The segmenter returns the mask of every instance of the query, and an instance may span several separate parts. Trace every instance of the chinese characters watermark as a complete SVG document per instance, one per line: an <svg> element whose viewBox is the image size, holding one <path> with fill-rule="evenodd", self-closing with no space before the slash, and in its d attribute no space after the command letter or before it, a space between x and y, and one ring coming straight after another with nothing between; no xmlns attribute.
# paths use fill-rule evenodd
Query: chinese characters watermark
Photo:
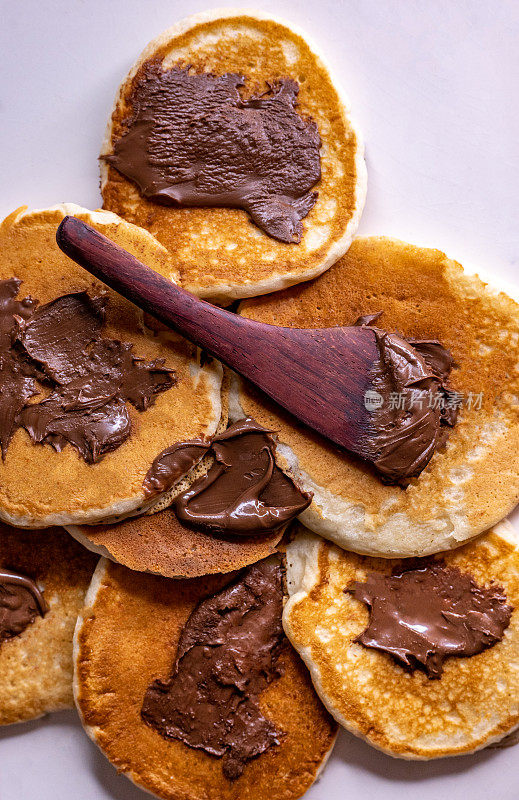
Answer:
<svg viewBox="0 0 519 800"><path fill-rule="evenodd" d="M410 410L414 408L425 409L452 410L464 407L470 410L481 410L483 401L483 392L477 393L472 392L464 393L449 390L444 392L423 391L403 392L390 392L387 398L375 390L367 390L364 396L364 405L368 411L374 411L380 408L387 402L389 410Z"/></svg>

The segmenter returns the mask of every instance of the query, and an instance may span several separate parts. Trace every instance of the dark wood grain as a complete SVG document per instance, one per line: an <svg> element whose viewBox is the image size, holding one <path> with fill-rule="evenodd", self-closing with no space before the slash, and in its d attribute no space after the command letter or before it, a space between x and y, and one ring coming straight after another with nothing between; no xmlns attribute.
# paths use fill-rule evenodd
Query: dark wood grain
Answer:
<svg viewBox="0 0 519 800"><path fill-rule="evenodd" d="M278 327L246 319L201 300L147 267L126 251L86 224L73 217L65 217L57 231L57 244L68 256L113 289L248 379L305 424L332 441L365 459L370 460L369 432L370 416L364 405L364 394L371 386L371 368L379 355L372 329L356 327L339 327L323 329L305 329Z"/></svg>

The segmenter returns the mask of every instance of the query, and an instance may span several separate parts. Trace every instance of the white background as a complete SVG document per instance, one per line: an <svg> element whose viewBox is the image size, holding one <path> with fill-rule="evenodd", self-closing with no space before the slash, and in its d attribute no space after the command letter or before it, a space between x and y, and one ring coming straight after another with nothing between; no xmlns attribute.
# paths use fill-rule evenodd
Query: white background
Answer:
<svg viewBox="0 0 519 800"><path fill-rule="evenodd" d="M258 2L257 7L294 21L309 32L325 53L351 98L353 110L365 136L368 171L368 199L359 232L366 234L388 234L443 249L472 271L483 270L497 279L519 284L519 183L517 90L519 79L519 6L512 0L321 0L305 1ZM23 204L39 208L67 200L95 209L99 204L97 156L116 87L146 42L183 16L211 6L203 2L185 3L163 0L0 0L0 213L2 217ZM515 800L519 797L519 747L431 763L406 763L382 755L349 735L342 734L323 778L306 795L307 800L337 800L360 793L362 797L382 799ZM116 773L84 735L73 712L65 712L40 721L0 731L0 800L143 800L147 796Z"/></svg>

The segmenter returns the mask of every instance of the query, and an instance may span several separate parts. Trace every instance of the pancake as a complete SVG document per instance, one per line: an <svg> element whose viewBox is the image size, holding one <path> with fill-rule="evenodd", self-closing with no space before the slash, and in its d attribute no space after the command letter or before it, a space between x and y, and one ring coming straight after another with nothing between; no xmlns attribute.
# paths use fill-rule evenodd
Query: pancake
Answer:
<svg viewBox="0 0 519 800"><path fill-rule="evenodd" d="M199 464L195 466L180 480L164 493L147 514L108 524L98 525L67 526L67 530L86 547L97 553L136 571L149 572L171 578L190 578L217 573L225 573L245 567L275 552L286 526L261 535L237 535L207 532L197 527L190 527L178 518L172 506L176 498L191 487L198 479L206 475L213 462L212 456L205 456ZM230 374L226 369L222 386L222 415L217 431L221 434L227 427L228 385Z"/></svg>
<svg viewBox="0 0 519 800"><path fill-rule="evenodd" d="M184 525L177 517L171 505L175 498L206 473L212 462L211 457L206 456L200 463L191 469L187 475L161 496L148 513L109 524L95 525L67 526L69 533L90 550L136 571L154 573L169 578L192 578L217 573L225 573L242 568L274 553L283 535L283 529L261 536L218 536ZM222 387L222 415L216 431L221 432L227 428L227 408L229 371L225 369Z"/></svg>
<svg viewBox="0 0 519 800"><path fill-rule="evenodd" d="M493 581L505 589L507 602L513 606L510 624L498 644L470 657L450 657L445 660L441 677L432 681L422 670L406 671L388 654L353 641L368 624L367 606L343 590L354 580L362 581L369 572L389 574L395 562L347 553L302 528L287 550L287 576L290 598L285 607L283 621L285 631L309 668L318 694L338 722L354 734L393 756L409 759L430 759L473 752L501 739L519 725L519 674L517 667L519 652L519 553L516 533L507 521L463 547L443 554L445 564L471 574L479 585L491 585Z"/></svg>
<svg viewBox="0 0 519 800"><path fill-rule="evenodd" d="M118 92L101 151L101 183L104 207L149 230L169 250L174 264L179 268L183 286L201 297L225 304L235 299L274 291L320 274L347 250L358 224L365 198L366 180L362 141L349 115L349 103L337 86L322 58L301 33L289 25L258 12L239 9L221 9L201 13L180 22L159 36L147 46L123 82ZM161 205L144 197L135 184L102 158L113 153L114 144L125 131L131 111L131 91L145 69L158 60L166 69L178 64L189 65L198 72L237 73L246 75L246 96L267 90L266 81L292 77L299 82L298 111L304 118L310 115L317 124L321 139L321 178L316 185L317 201L302 222L303 230L300 244L279 242L251 223L246 212L235 208L181 208Z"/></svg>
<svg viewBox="0 0 519 800"><path fill-rule="evenodd" d="M73 706L72 683L72 638L78 614L83 606L84 598L98 559L79 545L64 531L57 528L41 531L22 532L0 522L0 570L6 569L32 578L43 593L48 610L43 617L36 615L33 622L17 635L2 641L0 636L0 726L32 719L48 713Z"/></svg>
<svg viewBox="0 0 519 800"><path fill-rule="evenodd" d="M68 531L85 546L95 552L136 571L153 573L170 578L192 578L209 574L230 572L253 563L275 552L276 546L282 537L283 531L275 531L264 536L218 537L184 525L177 517L172 508L168 507L156 513L130 518L110 525L67 526Z"/></svg>
<svg viewBox="0 0 519 800"><path fill-rule="evenodd" d="M235 382L230 401L230 420L249 414L264 426L278 432L278 462L304 490L314 492L313 503L299 518L309 528L351 551L387 557L424 555L453 548L494 525L514 508L519 498L519 375L516 369L519 355L519 305L509 297L496 291L437 250L421 248L395 240L375 237L356 239L347 254L325 274L313 281L268 297L245 301L239 309L243 315L265 323L297 327L322 327L353 324L360 314L384 312L377 325L389 331L396 331L411 339L437 339L453 354L455 365L448 384L463 400L455 427L450 431L445 448L436 451L426 469L405 488L384 485L372 469L311 432L250 387Z"/></svg>
<svg viewBox="0 0 519 800"><path fill-rule="evenodd" d="M179 634L198 601L217 592L230 582L230 577L216 576L186 581L174 581L131 571L103 559L96 571L75 633L75 699L86 731L116 768L142 788L162 798L220 800L240 797L261 798L267 793L274 800L300 797L319 773L334 743L337 728L314 693L305 667L287 643L279 656L284 674L271 682L260 696L260 710L285 732L281 743L246 764L242 775L232 782L223 776L221 760L176 740L167 740L142 720L140 714L145 694L152 681L169 674L176 655Z"/></svg>
<svg viewBox="0 0 519 800"><path fill-rule="evenodd" d="M96 280L64 255L55 244L56 228L67 213L80 217L156 270L175 281L166 251L150 234L107 212L90 212L71 204L38 211L17 210L0 225L0 279L6 280L15 277L21 280L18 300L30 295L44 304L68 293L88 291L90 298L107 292L106 321L102 328L100 344L111 346L108 337L134 345L133 353L148 362L163 358L166 368L174 370L174 386L157 394L147 410L137 411L137 405L126 402L123 406L131 421L131 434L122 444L95 463L89 463L68 442L59 453L49 445L33 443L25 429L20 427L15 432L0 467L0 518L14 525L24 527L44 527L56 524L92 522L135 513L147 506L142 488L142 481L155 456L168 445L178 441L214 433L221 416L220 388L222 368L212 360L201 367L196 348L172 333L155 333L143 325L142 313L134 306ZM40 380L39 391L47 392Z"/></svg>

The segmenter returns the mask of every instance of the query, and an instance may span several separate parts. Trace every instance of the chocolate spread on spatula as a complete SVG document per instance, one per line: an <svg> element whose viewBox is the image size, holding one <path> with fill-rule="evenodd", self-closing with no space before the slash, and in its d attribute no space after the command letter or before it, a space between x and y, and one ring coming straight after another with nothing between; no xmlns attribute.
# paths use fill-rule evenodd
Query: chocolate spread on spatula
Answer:
<svg viewBox="0 0 519 800"><path fill-rule="evenodd" d="M31 624L38 615L42 617L47 613L48 607L42 593L36 584L31 578L4 568L0 568L0 644L4 641L19 635Z"/></svg>
<svg viewBox="0 0 519 800"><path fill-rule="evenodd" d="M30 299L15 301L21 282L14 278L0 282L0 441L4 459L14 430L24 426L35 443L49 444L60 452L67 442L74 446L87 463L96 463L106 453L119 447L131 434L131 420L127 406L128 402L140 411L145 411L155 400L156 395L172 387L176 381L173 371L165 368L162 359L148 363L131 352L134 345L103 337L106 297L90 298L86 292L65 295L36 309L37 301ZM40 392L36 380L51 391L41 402L27 403L29 399Z"/></svg>
<svg viewBox="0 0 519 800"><path fill-rule="evenodd" d="M477 654L499 642L510 622L512 611L502 587L492 583L486 587L480 587L470 575L440 562L424 562L417 568L398 568L390 575L374 572L368 574L364 582L355 582L345 590L370 607L370 624L354 641L389 654L406 669L423 669L431 679L442 677L444 660L450 656L471 656Z"/></svg>
<svg viewBox="0 0 519 800"><path fill-rule="evenodd" d="M379 361L374 366L371 394L377 398L380 404L372 410L371 419L372 430L370 440L371 460L385 483L399 483L405 487L411 478L420 474L438 448L445 444L449 431L455 424L458 411L453 394L446 386L453 364L453 357L438 341L407 339L379 328L375 326L382 312L362 316L353 324L370 327L374 331L379 352Z"/></svg>
<svg viewBox="0 0 519 800"><path fill-rule="evenodd" d="M202 601L189 617L181 633L172 675L167 681L155 680L146 691L141 712L142 718L165 738L177 739L189 746L223 758L223 775L231 780L240 776L246 763L279 743L283 733L270 721L264 717L259 707L259 695L280 673L276 663L285 639L281 623L283 597L281 568L278 560L270 558L248 568L229 586L217 594Z"/></svg>
<svg viewBox="0 0 519 800"><path fill-rule="evenodd" d="M379 402L370 412L367 460L371 462L384 482L406 485L425 468L436 450L445 444L449 430L456 424L458 409L454 394L447 386L453 363L452 355L436 340L406 339L375 326L381 313L361 316L354 324L372 329L380 356L373 366L369 394ZM144 481L144 489L147 494L163 491L171 486L207 453L212 452L217 461L205 479L201 479L176 501L176 511L181 520L216 530L240 532L273 529L276 521L258 503L258 487L263 493L263 501L277 489L269 505L299 506L293 517L305 509L304 497L281 501L281 481L286 496L291 482L277 470L273 457L273 442L266 431L256 426L257 437L250 426L246 429L233 427L206 443L189 442L177 444L167 449L156 458ZM256 488L252 490L251 475L256 480ZM260 466L270 464L269 471Z"/></svg>
<svg viewBox="0 0 519 800"><path fill-rule="evenodd" d="M298 516L311 502L311 495L300 491L295 483L278 468L275 462L275 443L270 433L251 419L247 418L234 423L226 430L207 441L187 442L168 448L157 457L145 478L144 487L148 495L168 488L192 466L210 453L215 461L205 476L197 480L175 500L174 507L178 518L185 523L214 532L250 535L276 530Z"/></svg>
<svg viewBox="0 0 519 800"><path fill-rule="evenodd" d="M320 139L316 123L300 116L296 110L299 85L295 80L284 78L268 83L268 91L245 99L239 92L246 79L238 74L195 73L189 68L173 67L164 71L160 61L150 61L143 69L135 81L129 101L132 109L125 133L115 141L112 154L102 157L121 173L136 183L143 195L155 202L166 205L210 207L220 206L244 209L258 226L270 236L286 243L300 243L302 232L301 221L314 205L318 193L309 191L320 179Z"/></svg>

